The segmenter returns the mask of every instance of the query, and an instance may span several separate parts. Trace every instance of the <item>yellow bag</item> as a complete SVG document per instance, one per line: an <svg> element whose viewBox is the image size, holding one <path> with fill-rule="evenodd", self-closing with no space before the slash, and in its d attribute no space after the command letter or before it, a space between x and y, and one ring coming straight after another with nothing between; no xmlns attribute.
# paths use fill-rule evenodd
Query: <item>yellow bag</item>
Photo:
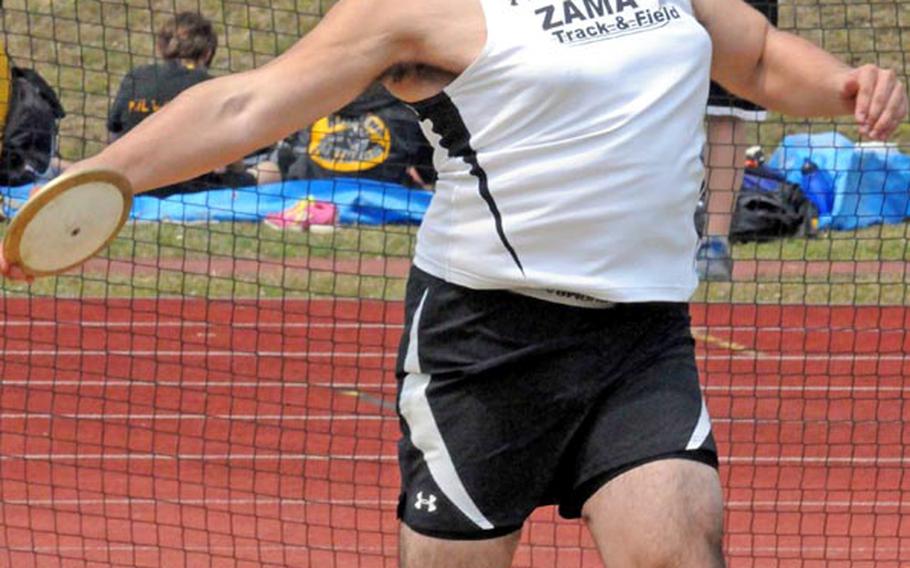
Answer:
<svg viewBox="0 0 910 568"><path fill-rule="evenodd" d="M8 113L11 96L12 85L11 68L8 55L2 39L0 39L0 134L4 130ZM0 149L2 149L2 136L0 136Z"/></svg>

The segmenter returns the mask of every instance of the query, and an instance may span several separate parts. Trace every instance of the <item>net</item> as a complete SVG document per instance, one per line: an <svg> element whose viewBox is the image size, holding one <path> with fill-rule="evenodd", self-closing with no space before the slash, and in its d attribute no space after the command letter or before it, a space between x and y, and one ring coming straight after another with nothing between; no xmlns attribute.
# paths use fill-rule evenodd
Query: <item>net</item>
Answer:
<svg viewBox="0 0 910 568"><path fill-rule="evenodd" d="M421 158L388 157L399 142L415 157L422 152L399 115L381 115L387 130L360 119L367 111L334 117L217 177L200 180L190 189L229 188L141 200L125 230L106 252L73 273L26 286L4 282L0 315L0 566L375 567L397 565L397 485L394 362L403 319L402 299L416 227L431 195L419 186L433 182ZM908 131L902 127L895 146L856 147L857 132L848 122L796 121L771 114L766 121L714 122L717 129L708 162L715 168L706 232L734 207L733 186L742 183L735 167L755 143L807 193L830 191L828 210L763 241L734 243L731 280L704 282L691 306L701 375L722 458L721 472L726 498L726 551L730 567L895 567L910 564L910 479L907 475L908 405L908 204L910 170L901 153ZM162 25L186 9L211 18L218 40L212 74L240 71L270 60L316 24L330 2L278 0L230 2L7 0L2 7L6 43L14 64L39 70L58 94L68 115L61 123L60 156L68 161L97 153L108 141L111 109L130 70L156 62L155 37ZM780 26L808 37L851 62L876 62L905 72L904 26L910 4L901 1L785 2L780 2ZM584 527L544 508L526 526L514 565L534 568L601 566ZM248 175L268 175L268 163L320 179L247 186ZM369 179L382 155L399 177L395 186ZM28 186L2 188L8 214L28 193ZM334 160L300 162L300 156L323 145ZM322 175L332 162L348 163L347 180Z"/></svg>

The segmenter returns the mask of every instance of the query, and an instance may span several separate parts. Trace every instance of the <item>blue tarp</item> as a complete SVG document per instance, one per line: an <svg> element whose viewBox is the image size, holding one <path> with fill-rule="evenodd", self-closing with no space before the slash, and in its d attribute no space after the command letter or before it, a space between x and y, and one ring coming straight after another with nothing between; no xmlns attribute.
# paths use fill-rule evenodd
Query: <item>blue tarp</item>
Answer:
<svg viewBox="0 0 910 568"><path fill-rule="evenodd" d="M910 158L891 146L858 146L842 135L830 132L817 134L799 134L787 136L768 162L769 167L783 171L790 182L803 185L805 192L820 203L819 228L824 229L849 230L882 223L899 223L910 217ZM213 221L260 221L271 213L282 211L308 197L338 205L341 224L377 225L388 224L419 224L428 208L432 193L363 179L341 178L332 180L298 180L260 186L210 191L161 199L140 196L135 199L132 215L134 220L186 222ZM0 188L6 198L5 213L10 216L27 197L31 185L14 188ZM801 170L807 158L819 167L819 183L808 184Z"/></svg>
<svg viewBox="0 0 910 568"><path fill-rule="evenodd" d="M259 186L233 189L222 189L193 194L171 196L165 199L139 196L135 198L131 218L140 221L198 222L203 221L261 221L270 213L284 211L306 197L335 203L339 210L339 223L344 224L377 225L388 224L419 224L429 204L432 194L426 191L409 189L398 185L351 178L340 178L332 180L297 180ZM10 217L27 198L32 185L0 189L5 196L4 209Z"/></svg>
<svg viewBox="0 0 910 568"><path fill-rule="evenodd" d="M830 183L814 184L809 194L818 194L820 187L826 185L830 195L822 196L814 195L818 199L825 199L828 206L819 207L822 212L829 207L829 213L820 215L819 224L820 229L850 230L882 223L899 223L910 217L910 157L903 154L893 145L857 145L847 138L834 132L814 134L798 134L787 136L767 164L772 168L782 170L790 182L803 185L804 191L810 189L802 173L803 164L807 158L816 164L825 177L830 177Z"/></svg>

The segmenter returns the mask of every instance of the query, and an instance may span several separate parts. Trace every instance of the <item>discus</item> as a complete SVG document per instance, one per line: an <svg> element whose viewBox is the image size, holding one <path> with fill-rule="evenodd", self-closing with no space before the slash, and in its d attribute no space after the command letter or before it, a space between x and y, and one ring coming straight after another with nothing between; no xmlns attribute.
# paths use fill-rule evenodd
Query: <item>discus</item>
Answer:
<svg viewBox="0 0 910 568"><path fill-rule="evenodd" d="M47 276L62 273L81 264L99 252L117 235L129 216L132 203L132 191L129 181L119 173L103 170L86 170L56 178L40 189L24 204L10 223L2 243L4 257L9 264L17 264L28 276Z"/></svg>

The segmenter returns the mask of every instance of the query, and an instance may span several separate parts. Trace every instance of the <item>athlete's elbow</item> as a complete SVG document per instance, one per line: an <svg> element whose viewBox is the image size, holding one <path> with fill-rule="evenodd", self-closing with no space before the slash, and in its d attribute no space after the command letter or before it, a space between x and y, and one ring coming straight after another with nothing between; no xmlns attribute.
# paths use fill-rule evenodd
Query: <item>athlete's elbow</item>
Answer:
<svg viewBox="0 0 910 568"><path fill-rule="evenodd" d="M250 114L253 96L249 93L243 92L234 92L226 95L220 102L219 106L216 111L220 119L227 121L243 121Z"/></svg>
<svg viewBox="0 0 910 568"><path fill-rule="evenodd" d="M197 99L191 106L200 115L190 118L199 129L205 131L198 134L204 135L230 154L241 156L250 151L272 143L281 137L275 127L276 119L275 114L276 98L270 89L266 88L256 75L250 72L246 72L206 81L186 94Z"/></svg>
<svg viewBox="0 0 910 568"><path fill-rule="evenodd" d="M243 83L234 80L234 75L203 82L180 93L168 106L168 111L173 112L184 120L188 118L191 122L183 125L201 130L219 131L245 120L250 108L253 97L251 93L243 87Z"/></svg>
<svg viewBox="0 0 910 568"><path fill-rule="evenodd" d="M247 130L246 125L253 121L252 115L255 108L256 92L240 81L231 81L232 84L224 85L224 88L219 90L216 96L211 98L217 103L212 106L213 119L221 124L228 124L237 129L239 133Z"/></svg>

